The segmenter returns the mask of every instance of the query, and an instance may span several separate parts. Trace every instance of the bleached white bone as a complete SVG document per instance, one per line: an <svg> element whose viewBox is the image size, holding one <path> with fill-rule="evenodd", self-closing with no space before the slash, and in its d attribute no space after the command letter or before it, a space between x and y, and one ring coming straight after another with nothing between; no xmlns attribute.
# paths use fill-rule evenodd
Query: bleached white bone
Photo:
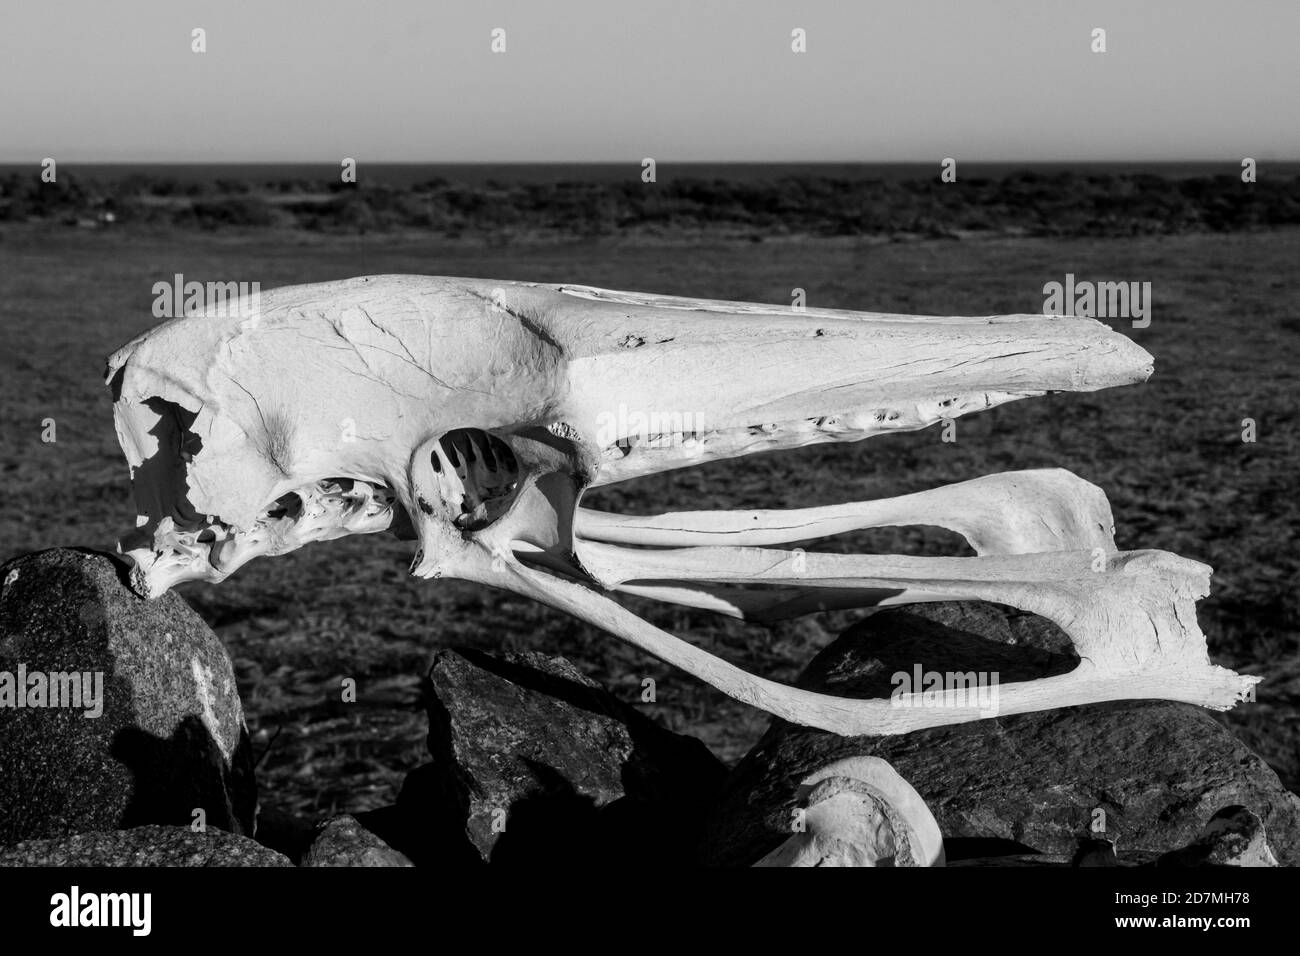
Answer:
<svg viewBox="0 0 1300 956"><path fill-rule="evenodd" d="M131 574L132 586L145 597L157 597L176 584L193 579L217 584L254 558L282 555L311 543L326 541L353 534L368 534L387 530L391 524L393 499L375 486L358 480L347 489L334 480L314 482L285 497L298 500L294 515L263 514L249 530L240 533L213 523L180 531L171 517L165 518L149 545L126 550L134 565Z"/></svg>
<svg viewBox="0 0 1300 956"><path fill-rule="evenodd" d="M613 515L584 508L579 510L576 532L587 541L662 547L686 547L716 545L765 546L815 539L855 530L893 526L934 525L963 535L978 554L1013 554L1093 548L1114 551L1113 520L1108 502L1099 488L1060 468L996 474L895 498L793 510L713 511L679 512L647 517Z"/></svg>
<svg viewBox="0 0 1300 956"><path fill-rule="evenodd" d="M686 512L647 517L616 516L580 508L577 526L579 554L588 570L608 587L645 597L704 609L754 622L766 623L815 612L908 602L916 598L892 596L885 588L773 585L761 591L703 585L693 576L691 587L678 584L629 584L636 572L600 570L609 567L610 559L589 541L663 547L772 545L811 539L866 528L925 524L946 528L962 534L979 555L1026 554L1058 550L1091 550L1094 566L1102 555L1115 551L1111 510L1101 489L1059 468L993 475L902 497L835 506L782 511ZM796 568L807 562L805 557L791 556Z"/></svg>
<svg viewBox="0 0 1300 956"><path fill-rule="evenodd" d="M1103 644L1105 666L1097 666L1080 651L1081 661L1069 674L998 686L996 707L972 699L965 689L947 689L936 695L909 692L889 699L855 700L817 693L759 678L648 623L590 587L500 560L497 574L469 572L470 578L525 594L609 632L712 685L735 698L790 721L844 735L886 735L1004 715L1122 699L1169 699L1224 710L1242 700L1259 677L1245 677L1207 662L1202 636L1182 635L1182 652L1168 656L1149 653L1158 633L1148 625L1145 661L1116 666L1110 658L1123 655L1123 633L1116 632L1112 644ZM1175 594L1171 600L1182 606L1168 611L1171 619L1195 609L1190 594ZM1162 596L1150 587L1153 609L1158 614ZM1051 600L1043 600L1035 603L1046 609ZM1073 638L1073 623L1064 629ZM1138 617L1136 610L1125 619Z"/></svg>
<svg viewBox="0 0 1300 956"><path fill-rule="evenodd" d="M754 864L758 867L943 867L946 861L940 828L920 795L885 760L875 757L858 756L833 762L805 778L800 785L798 816L791 822L796 831L788 840Z"/></svg>
<svg viewBox="0 0 1300 956"><path fill-rule="evenodd" d="M1142 381L1151 373L1150 355L1092 319L1047 316L921 317L753 306L730 312L728 305L641 295L634 304L611 304L578 287L389 275L262 292L254 318L239 318L240 307L168 321L119 350L108 360L119 438L132 468L140 472L138 513L154 516L180 496L200 515L213 515L241 529L251 526L268 503L312 480L338 476L388 482L400 498L409 490L401 479L410 451L430 437L463 427L508 433L562 422L589 450L586 484L599 485L720 458L922 427L969 410L1052 391L1085 391ZM621 427L628 420L687 421L695 440L653 443ZM182 410L193 444L201 446L180 469L163 467L155 458L178 459L181 441L158 428L180 428L159 405Z"/></svg>
<svg viewBox="0 0 1300 956"><path fill-rule="evenodd" d="M134 585L150 597L185 579L219 580L254 556L278 554L316 540L389 528L419 540L412 571L422 577L456 576L514 590L579 616L742 699L788 719L843 733L888 733L991 715L969 707L917 708L819 695L755 677L647 623L601 593L607 587L759 619L894 601L976 597L1012 604L1056 620L1077 643L1083 660L1072 674L1000 688L1000 713L1127 697L1161 697L1225 708L1254 681L1211 666L1193 613L1209 569L1157 552L1114 553L1109 506L1096 488L1059 470L995 476L885 501L787 512L701 513L626 520L579 509L583 489L707 461L912 429L1017 398L1140 382L1151 372L1150 355L1091 319L1041 316L917 317L702 301L564 286L386 275L262 293L257 310L229 308L166 322L116 352L108 363L119 439L130 465L141 526L122 543L136 565ZM757 547L900 523L940 524L964 534L981 556L955 559L801 554L796 572L788 552Z"/></svg>

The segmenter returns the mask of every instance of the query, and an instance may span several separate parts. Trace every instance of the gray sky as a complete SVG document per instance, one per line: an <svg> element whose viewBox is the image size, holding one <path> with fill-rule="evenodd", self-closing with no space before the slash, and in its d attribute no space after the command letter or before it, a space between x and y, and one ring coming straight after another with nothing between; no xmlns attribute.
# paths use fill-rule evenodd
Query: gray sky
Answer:
<svg viewBox="0 0 1300 956"><path fill-rule="evenodd" d="M820 0L524 0L259 0L28 0L6 4L0 26L0 162L74 161L405 161L718 161L1093 160L1300 159L1300 4L1292 0L1087 0L901 0L833 3ZM1106 28L1108 53L1090 52L1092 28ZM207 29L207 53L190 52L190 30ZM506 29L507 53L490 53L490 30ZM807 53L792 54L790 31L807 30Z"/></svg>

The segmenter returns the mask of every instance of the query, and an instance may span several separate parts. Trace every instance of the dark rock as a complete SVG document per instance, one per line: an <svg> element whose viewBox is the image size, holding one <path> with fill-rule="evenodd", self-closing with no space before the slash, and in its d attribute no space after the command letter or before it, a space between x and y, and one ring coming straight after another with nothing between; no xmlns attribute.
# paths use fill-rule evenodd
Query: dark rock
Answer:
<svg viewBox="0 0 1300 956"><path fill-rule="evenodd" d="M1008 856L1033 855L1035 851L1015 841L995 838L978 838L944 837L945 865L950 866L959 861L976 858Z"/></svg>
<svg viewBox="0 0 1300 956"><path fill-rule="evenodd" d="M199 808L207 827L251 834L256 802L252 755L230 660L220 640L174 592L148 603L124 586L116 560L99 552L57 549L20 557L0 566L0 807L0 844L151 824L191 825ZM86 692L93 691L96 672L102 676L101 716L86 718L86 707L16 706L12 696L20 670L26 674L86 673ZM4 697L6 675L11 698Z"/></svg>
<svg viewBox="0 0 1300 956"><path fill-rule="evenodd" d="M1000 838L1069 861L1082 837L1097 836L1118 840L1132 854L1154 855L1188 845L1213 810L1230 803L1254 807L1263 818L1281 863L1300 865L1300 800L1284 789L1274 772L1201 707L1166 702L1132 700L1001 717L885 737L842 737L778 720L732 773L706 831L702 860L715 865L749 865L785 840L798 782L815 769L848 756L867 755L885 758L925 799L946 838ZM911 672L918 662L926 671L996 671L1001 684L1067 672L1075 665L1069 640L1054 624L1036 616L980 602L952 602L881 611L850 628L816 657L800 680L799 686L847 697L890 697L894 672Z"/></svg>
<svg viewBox="0 0 1300 956"><path fill-rule="evenodd" d="M428 861L458 864L469 860L526 864L564 861L565 865L638 861L671 865L693 858L704 817L725 776L725 768L699 740L670 732L599 687L564 659L530 652L495 658L472 650L440 651L430 671L430 749L434 761L409 775L398 802L409 836L393 844L423 865Z"/></svg>
<svg viewBox="0 0 1300 956"><path fill-rule="evenodd" d="M1272 867L1278 865L1276 855L1269 847L1264 824L1256 814L1241 806L1229 806L1215 814L1195 841L1189 846L1161 856L1156 865L1160 867L1200 867L1209 866Z"/></svg>
<svg viewBox="0 0 1300 956"><path fill-rule="evenodd" d="M390 846L407 856L419 867L435 866L456 870L483 866L486 861L477 848L467 837L465 810L459 790L452 785L452 773L443 764L427 763L408 773L404 780L395 806L358 814L358 820Z"/></svg>
<svg viewBox="0 0 1300 956"><path fill-rule="evenodd" d="M312 818L303 817L276 807L259 803L254 838L262 845L286 856L297 866L300 862L315 838L317 828Z"/></svg>
<svg viewBox="0 0 1300 956"><path fill-rule="evenodd" d="M1012 841L993 839L957 837L945 840L946 867L996 867L1041 866L1063 867L1094 866L1143 867L1153 866L1158 854L1148 852L1123 850L1110 841L1082 838L1073 856L1036 853Z"/></svg>
<svg viewBox="0 0 1300 956"><path fill-rule="evenodd" d="M1045 854L1023 854L967 858L946 864L950 868L1035 867L1048 867L1067 868L1100 866L1125 868L1148 867L1152 865L1153 854L1146 853L1120 854L1110 857L1098 856L1089 861L1081 861L1064 856Z"/></svg>
<svg viewBox="0 0 1300 956"><path fill-rule="evenodd" d="M1115 842L1106 839L1086 837L1081 839L1071 860L1072 866L1085 868L1098 867L1114 867L1119 865Z"/></svg>
<svg viewBox="0 0 1300 956"><path fill-rule="evenodd" d="M314 840L301 861L302 867L410 867L414 865L407 857L393 849L361 825L355 817L344 815L325 822L318 829Z"/></svg>
<svg viewBox="0 0 1300 956"><path fill-rule="evenodd" d="M151 825L130 829L88 833L53 839L23 841L0 852L0 867L280 867L293 866L288 859L249 838L209 827L199 833L189 828Z"/></svg>
<svg viewBox="0 0 1300 956"><path fill-rule="evenodd" d="M947 863L947 868L1036 867L1059 868L1071 868L1071 861L1068 857L1043 854L1020 854L986 857L973 857Z"/></svg>

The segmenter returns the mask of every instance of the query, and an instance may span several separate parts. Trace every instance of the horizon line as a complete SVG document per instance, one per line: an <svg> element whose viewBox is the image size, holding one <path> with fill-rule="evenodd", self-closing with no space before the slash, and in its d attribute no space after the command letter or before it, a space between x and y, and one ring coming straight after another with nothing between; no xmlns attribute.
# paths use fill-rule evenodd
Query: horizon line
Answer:
<svg viewBox="0 0 1300 956"><path fill-rule="evenodd" d="M184 159L57 159L61 165L162 165L185 166L259 165L274 166L337 165L341 159L226 159L218 160ZM356 159L357 166L437 165L476 166L625 165L640 166L643 161L634 159L466 160L424 159L390 159L378 160ZM920 165L937 164L945 158L907 159L704 159L668 160L655 157L656 167L676 165ZM1048 165L1126 164L1141 163L1164 164L1206 164L1223 163L1239 166L1246 156L1237 157L1183 158L1028 159L982 158L956 158L959 164L1011 165L1016 163ZM0 166L40 165L46 157L18 160L0 159ZM1251 157L1256 163L1299 163L1300 156L1285 158Z"/></svg>

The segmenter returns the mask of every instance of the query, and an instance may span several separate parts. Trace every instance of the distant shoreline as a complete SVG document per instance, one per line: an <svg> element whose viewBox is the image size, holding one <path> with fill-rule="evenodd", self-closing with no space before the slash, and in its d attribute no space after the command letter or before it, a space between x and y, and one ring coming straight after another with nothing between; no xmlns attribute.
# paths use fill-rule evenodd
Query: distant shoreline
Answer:
<svg viewBox="0 0 1300 956"><path fill-rule="evenodd" d="M359 180L399 187L437 179L482 186L492 181L518 184L572 182L598 183L641 182L641 161L614 163L377 163L357 156ZM59 170L89 182L110 183L141 176L187 183L233 180L251 184L295 180L338 181L339 163L91 163L60 161ZM887 163L680 163L664 160L657 162L656 179L660 184L685 179L723 179L736 182L756 182L808 176L859 181L938 180L939 162ZM1165 162L992 162L958 161L959 177L969 179L999 179L1022 172L1050 176L1066 173L1078 175L1150 175L1176 179L1240 174L1240 158L1217 161ZM1290 178L1300 175L1300 161L1259 161L1260 178ZM40 174L40 160L25 163L0 163L0 178Z"/></svg>
<svg viewBox="0 0 1300 956"><path fill-rule="evenodd" d="M501 243L525 236L594 237L712 233L760 241L785 235L878 237L892 240L959 239L1000 236L1121 236L1252 231L1300 224L1300 174L1288 176L1260 166L1256 182L1242 182L1240 169L1216 167L1215 175L1195 175L1197 165L1165 166L1170 175L1119 171L1095 164L1082 170L1043 166L981 177L979 165L958 166L956 182L941 182L936 166L920 176L916 166L656 166L654 182L643 180L640 166L460 167L442 166L372 167L359 163L355 182L342 182L339 169L312 166L84 167L57 165L54 182L42 181L38 166L0 172L0 223L42 223L103 230L142 225L211 231L238 227L358 234L412 230L453 237L484 236Z"/></svg>

